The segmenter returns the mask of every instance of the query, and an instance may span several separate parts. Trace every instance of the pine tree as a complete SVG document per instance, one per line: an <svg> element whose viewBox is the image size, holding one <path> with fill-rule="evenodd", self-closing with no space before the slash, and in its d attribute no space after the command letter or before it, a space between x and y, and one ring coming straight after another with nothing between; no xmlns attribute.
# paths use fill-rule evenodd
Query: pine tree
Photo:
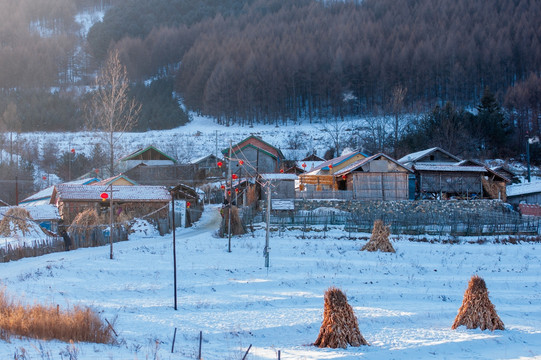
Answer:
<svg viewBox="0 0 541 360"><path fill-rule="evenodd" d="M487 155L500 155L505 148L505 144L508 142L511 131L508 123L502 111L500 106L496 100L495 96L487 86L482 96L480 105L477 106L478 113L477 118L477 122L484 137L483 137L485 148Z"/></svg>

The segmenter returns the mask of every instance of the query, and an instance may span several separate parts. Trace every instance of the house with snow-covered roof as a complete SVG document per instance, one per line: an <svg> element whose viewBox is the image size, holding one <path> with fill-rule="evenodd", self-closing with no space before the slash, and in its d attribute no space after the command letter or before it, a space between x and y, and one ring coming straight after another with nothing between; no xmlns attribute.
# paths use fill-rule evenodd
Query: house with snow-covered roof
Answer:
<svg viewBox="0 0 541 360"><path fill-rule="evenodd" d="M255 135L252 135L229 148L223 149L222 154L227 158L231 149L231 171L239 177L248 176L252 177L262 173L278 173L285 158L280 149L264 141Z"/></svg>
<svg viewBox="0 0 541 360"><path fill-rule="evenodd" d="M437 165L447 165L453 163L457 163L463 160L441 148L437 147L433 147L428 149L408 154L399 159L398 158L398 162L407 166L411 166L415 164L430 165L430 164Z"/></svg>
<svg viewBox="0 0 541 360"><path fill-rule="evenodd" d="M50 202L57 207L60 215L64 223L70 224L79 213L90 208L96 209L99 214L106 214L109 212L112 196L112 202L114 207L116 216L123 212L127 217L132 218L140 217L151 214L152 219L168 218L168 205L171 200L171 195L167 188L163 186L143 186L139 185L127 186L116 186L104 185L92 186L65 184L55 185ZM102 197L102 193L107 193L108 198L104 201Z"/></svg>

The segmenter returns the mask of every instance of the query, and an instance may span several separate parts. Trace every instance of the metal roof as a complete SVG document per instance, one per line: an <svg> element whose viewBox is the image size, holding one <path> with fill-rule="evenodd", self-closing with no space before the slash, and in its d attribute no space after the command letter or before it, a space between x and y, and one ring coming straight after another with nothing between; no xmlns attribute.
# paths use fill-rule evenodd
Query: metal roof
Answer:
<svg viewBox="0 0 541 360"><path fill-rule="evenodd" d="M170 201L171 197L169 191L163 186L147 186L136 185L132 186L113 186L113 199L118 201L161 202ZM101 201L101 193L109 193L111 186L100 185L92 186L78 185L60 184L55 187L52 199L58 198L63 200L82 201Z"/></svg>

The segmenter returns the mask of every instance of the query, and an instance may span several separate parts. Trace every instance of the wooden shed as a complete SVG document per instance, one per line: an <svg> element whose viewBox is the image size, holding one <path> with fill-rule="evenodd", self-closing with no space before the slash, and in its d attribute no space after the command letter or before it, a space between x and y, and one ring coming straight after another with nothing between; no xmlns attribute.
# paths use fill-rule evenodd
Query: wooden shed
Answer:
<svg viewBox="0 0 541 360"><path fill-rule="evenodd" d="M338 190L353 191L353 198L359 200L407 200L409 196L408 177L413 171L385 154L381 153L359 160L340 170L334 174Z"/></svg>

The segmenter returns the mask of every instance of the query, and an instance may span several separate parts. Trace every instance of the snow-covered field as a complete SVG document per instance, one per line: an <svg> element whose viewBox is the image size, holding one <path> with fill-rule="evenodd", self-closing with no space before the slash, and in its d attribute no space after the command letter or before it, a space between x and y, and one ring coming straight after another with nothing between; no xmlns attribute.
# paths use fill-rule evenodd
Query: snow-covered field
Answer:
<svg viewBox="0 0 541 360"><path fill-rule="evenodd" d="M232 253L227 252L227 240L214 236L220 220L217 207L209 207L195 227L177 230L178 310L174 310L172 235L161 237L151 233L133 234L130 241L114 244L115 260L109 260L109 247L82 249L0 264L0 281L6 292L31 304L35 302L65 306L89 305L109 320L117 319L114 326L118 334L118 345L74 344L77 359L196 359L199 346L199 331L203 332L202 355L204 359L241 359L248 347L253 345L246 359L277 359L278 349L283 359L541 359L541 247L538 243L506 244L433 244L394 239L396 254L360 252L370 234L354 234L352 240L340 227L306 233L306 239L299 228L272 232L270 268L265 268L262 253L266 235L261 223L254 233L232 238ZM320 349L310 345L317 338L323 315L323 294L332 285L344 290L357 316L361 332L372 346L346 349ZM506 331L450 330L469 280L475 273L485 279L491 300L506 327ZM68 359L71 345L59 342L12 338L10 343L0 342L0 359L11 359L24 348L26 359ZM171 352L175 327L177 331L173 354Z"/></svg>

